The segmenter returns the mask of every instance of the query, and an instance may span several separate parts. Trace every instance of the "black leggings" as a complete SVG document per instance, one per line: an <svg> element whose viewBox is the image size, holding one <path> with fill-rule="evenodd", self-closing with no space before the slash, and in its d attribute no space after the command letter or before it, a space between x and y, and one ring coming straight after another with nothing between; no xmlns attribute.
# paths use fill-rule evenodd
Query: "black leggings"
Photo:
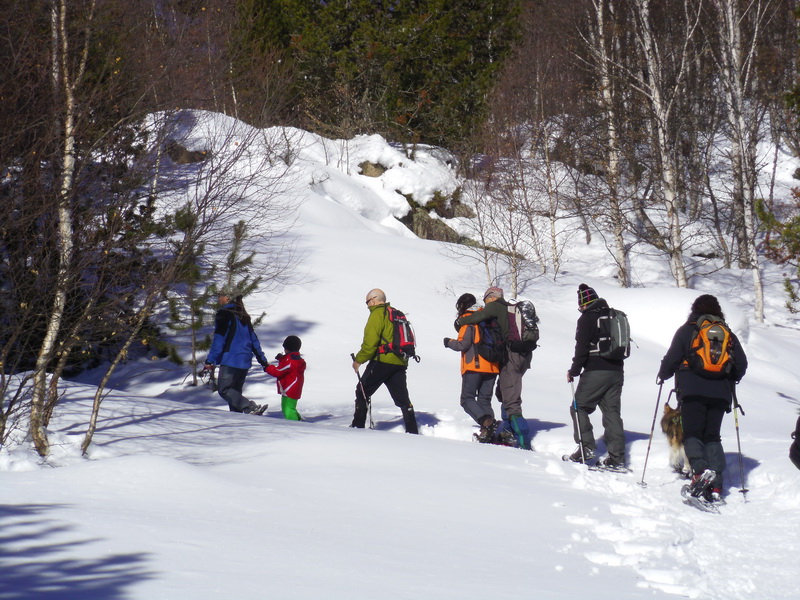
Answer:
<svg viewBox="0 0 800 600"><path fill-rule="evenodd" d="M375 361L370 361L367 366L356 389L355 411L351 427L364 428L367 415L367 398L371 398L381 385L385 385L395 405L401 409L403 415L406 431L410 433L417 433L417 425L413 409L408 393L406 375L407 367L403 365L397 365Z"/></svg>

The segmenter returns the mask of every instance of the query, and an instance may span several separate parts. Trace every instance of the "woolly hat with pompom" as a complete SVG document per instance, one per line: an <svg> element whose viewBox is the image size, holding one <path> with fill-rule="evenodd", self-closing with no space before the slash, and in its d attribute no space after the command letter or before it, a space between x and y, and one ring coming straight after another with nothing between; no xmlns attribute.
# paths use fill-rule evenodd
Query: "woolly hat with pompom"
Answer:
<svg viewBox="0 0 800 600"><path fill-rule="evenodd" d="M584 283L580 283L577 293L578 295L578 304L579 308L583 308L587 306L599 298L595 290Z"/></svg>

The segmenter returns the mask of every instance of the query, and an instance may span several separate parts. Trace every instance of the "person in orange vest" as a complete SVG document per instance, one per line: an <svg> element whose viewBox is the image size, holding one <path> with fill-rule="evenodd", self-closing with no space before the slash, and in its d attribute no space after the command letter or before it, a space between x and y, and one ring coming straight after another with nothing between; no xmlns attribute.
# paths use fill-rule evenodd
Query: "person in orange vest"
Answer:
<svg viewBox="0 0 800 600"><path fill-rule="evenodd" d="M481 341L481 330L478 324L467 324L460 326L457 339L444 338L445 347L461 353L461 368L462 380L460 404L465 411L481 428L476 437L481 444L491 442L499 423L495 419L492 404L492 397L495 381L500 370L499 363L489 361L478 353L478 345ZM456 307L458 317L468 316L480 310L474 295L466 293L457 298Z"/></svg>

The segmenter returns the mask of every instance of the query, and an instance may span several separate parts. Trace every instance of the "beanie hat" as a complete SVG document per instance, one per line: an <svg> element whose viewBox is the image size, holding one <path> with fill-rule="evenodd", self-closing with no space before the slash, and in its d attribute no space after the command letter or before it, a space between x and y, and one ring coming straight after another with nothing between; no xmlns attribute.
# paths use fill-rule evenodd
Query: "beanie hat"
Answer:
<svg viewBox="0 0 800 600"><path fill-rule="evenodd" d="M484 302L487 298L503 298L503 290L499 287L493 286L488 288L484 294L483 298Z"/></svg>
<svg viewBox="0 0 800 600"><path fill-rule="evenodd" d="M288 352L298 352L301 347L301 341L299 337L292 335L286 337L283 343L283 348Z"/></svg>
<svg viewBox="0 0 800 600"><path fill-rule="evenodd" d="M582 308L593 302L599 298L595 290L584 283L579 284L578 293L578 302L579 308Z"/></svg>

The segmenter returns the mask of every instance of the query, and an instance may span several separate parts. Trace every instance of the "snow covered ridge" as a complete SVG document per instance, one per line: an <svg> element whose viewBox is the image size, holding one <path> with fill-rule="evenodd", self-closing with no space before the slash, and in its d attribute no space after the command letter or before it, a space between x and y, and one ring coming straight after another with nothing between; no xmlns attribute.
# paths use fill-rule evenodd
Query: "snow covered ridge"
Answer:
<svg viewBox="0 0 800 600"><path fill-rule="evenodd" d="M116 372L86 459L79 455L97 377L93 372L63 386L64 398L51 420L52 455L44 462L24 445L0 449L0 524L3 534L0 598L68 597L191 600L286 598L295 599L516 598L523 595L559 600L587 593L598 600L681 598L717 600L796 599L796 561L800 520L800 474L788 460L789 439L800 405L800 339L794 318L784 310L780 270L769 270L768 326L750 322L749 275L737 270L718 270L696 280L694 290L673 288L663 259L643 252L634 258L643 280L638 288L619 289L603 242L569 238L562 273L529 279L521 293L536 304L542 338L524 382L523 409L533 435L533 452L471 443L474 425L459 405L459 356L442 347L442 337L453 335L454 300L467 290L480 297L487 284L483 264L445 244L418 239L396 224L391 202L400 195L381 182L391 171L405 190L425 190L427 175L386 142L371 136L339 143L292 131L302 142L289 170L296 183L289 192L301 202L293 235L303 253L303 280L277 294L263 293L246 298L248 311L269 310L257 331L267 356L276 355L286 335L299 335L308 367L300 410L306 422L283 421L273 379L252 368L244 393L271 406L265 418L228 413L222 399L205 388L184 387L187 371L164 361L132 361ZM748 354L750 369L737 392L747 415L738 417L746 482L741 482L733 415L725 417L722 434L728 463L724 490L728 503L719 515L705 515L681 504L679 481L667 466L668 448L656 426L645 474L643 468L657 399L656 372L674 331L686 319L692 299L702 292L715 293ZM574 345L577 285L584 281L629 316L635 345L627 362L622 413L632 474L593 473L559 458L574 447L569 414L570 388L565 379ZM358 349L367 315L363 294L377 286L413 321L423 362L409 367L408 380L422 435L404 435L399 412L383 389L373 396L374 431L350 429L356 380L349 354ZM379 162L383 152L400 162L378 179L357 174L361 160ZM449 172L446 162L432 158L430 179ZM188 149L220 149L198 136ZM599 415L592 416L596 435L603 433ZM667 384L659 401L662 407L672 387Z"/></svg>
<svg viewBox="0 0 800 600"><path fill-rule="evenodd" d="M292 128L278 127L259 130L225 115L205 111L183 110L175 113L159 113L148 116L146 128L152 131L161 131L158 143L176 142L191 152L207 152L215 157L241 153L241 145L248 145L247 154L257 157L270 156L270 163L280 162L291 167L295 174L303 173L297 184L310 187L316 194L350 209L367 220L375 222L400 235L413 235L397 221L411 210L406 195L425 206L437 193L450 195L459 185L453 168L454 158L443 149L422 145L407 148L391 144L379 135L362 135L350 140L329 140L317 135ZM380 165L385 170L379 178L362 176L360 165L366 162Z"/></svg>

